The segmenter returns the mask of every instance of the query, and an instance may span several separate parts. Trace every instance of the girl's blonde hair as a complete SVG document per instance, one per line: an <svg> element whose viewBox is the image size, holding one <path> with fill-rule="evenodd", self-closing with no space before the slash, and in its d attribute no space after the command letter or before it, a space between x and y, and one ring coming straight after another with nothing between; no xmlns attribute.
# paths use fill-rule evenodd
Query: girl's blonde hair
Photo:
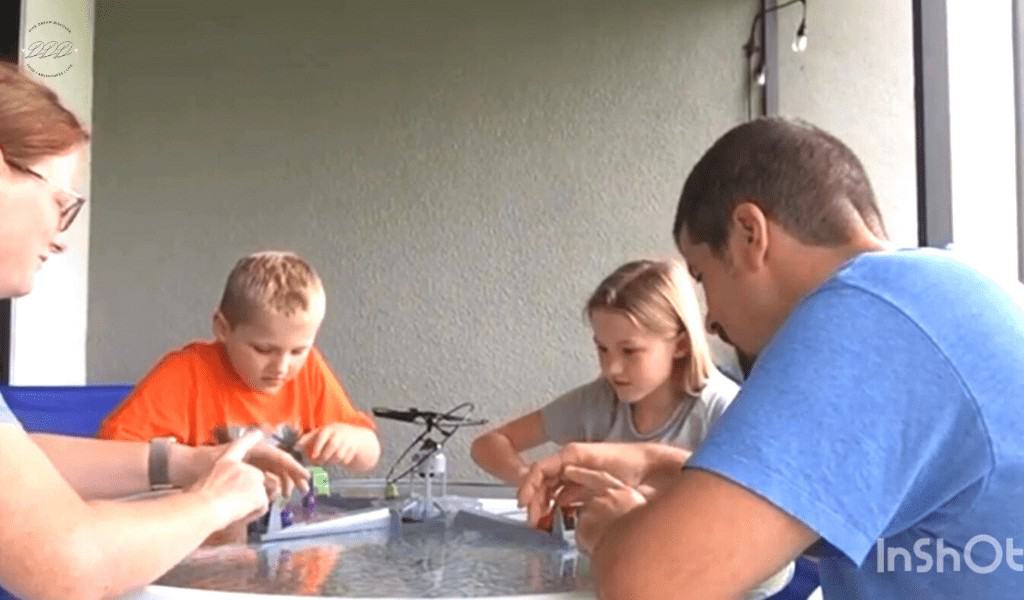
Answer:
<svg viewBox="0 0 1024 600"><path fill-rule="evenodd" d="M654 333L672 337L683 334L689 339L690 353L674 362L673 377L682 390L691 395L697 395L703 388L713 368L713 364L698 300L687 271L680 262L672 260L638 260L624 264L603 280L586 303L585 312L588 318L596 308L621 312L637 325Z"/></svg>

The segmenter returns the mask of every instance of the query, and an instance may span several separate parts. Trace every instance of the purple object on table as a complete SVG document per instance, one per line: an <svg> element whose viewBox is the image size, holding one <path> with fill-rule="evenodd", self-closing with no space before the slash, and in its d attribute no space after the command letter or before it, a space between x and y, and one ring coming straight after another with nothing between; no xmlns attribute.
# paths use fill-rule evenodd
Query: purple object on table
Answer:
<svg viewBox="0 0 1024 600"><path fill-rule="evenodd" d="M315 490L311 486L310 490L302 497L301 504L305 512L307 518L312 515L315 510L316 506Z"/></svg>

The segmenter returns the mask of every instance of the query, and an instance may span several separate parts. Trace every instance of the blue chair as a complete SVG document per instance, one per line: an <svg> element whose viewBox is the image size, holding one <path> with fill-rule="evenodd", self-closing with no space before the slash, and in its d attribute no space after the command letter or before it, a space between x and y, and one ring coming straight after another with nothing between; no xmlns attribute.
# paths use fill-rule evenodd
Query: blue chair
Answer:
<svg viewBox="0 0 1024 600"><path fill-rule="evenodd" d="M103 385L99 386L0 386L0 392L11 410L19 420L27 432L51 433L82 437L94 437L104 419L127 395L132 390L132 385Z"/></svg>

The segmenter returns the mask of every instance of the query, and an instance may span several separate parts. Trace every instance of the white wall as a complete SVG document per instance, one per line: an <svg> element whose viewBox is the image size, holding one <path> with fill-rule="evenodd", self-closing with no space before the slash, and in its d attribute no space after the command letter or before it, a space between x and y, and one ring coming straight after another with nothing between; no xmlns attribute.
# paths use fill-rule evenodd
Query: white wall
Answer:
<svg viewBox="0 0 1024 600"><path fill-rule="evenodd" d="M953 245L957 252L1001 279L1016 280L1018 276L1018 261L1015 116L1011 2L948 0L947 5L948 42Z"/></svg>
<svg viewBox="0 0 1024 600"><path fill-rule="evenodd" d="M35 289L30 295L13 302L12 313L11 384L22 385L84 384L86 379L90 202L86 203L72 228L64 234L70 251L51 259L37 276ZM67 61L71 68L65 72L37 60L32 62L43 75L38 77L58 93L64 104L80 118L87 128L91 128L92 100L93 24L93 0L24 0L21 38L23 49L36 41L71 41L76 51ZM87 159L82 165L75 188L89 197L89 165ZM34 25L55 20L70 29L70 35L59 26L44 24L32 30ZM22 68L31 75L32 71L26 68L23 54Z"/></svg>
<svg viewBox="0 0 1024 600"><path fill-rule="evenodd" d="M890 237L901 246L917 246L917 205L912 2L891 0L811 1L808 5L808 46L805 52L795 53L790 48L802 14L798 5L779 10L778 49L780 80L780 113L804 118L838 136L860 157L870 178Z"/></svg>

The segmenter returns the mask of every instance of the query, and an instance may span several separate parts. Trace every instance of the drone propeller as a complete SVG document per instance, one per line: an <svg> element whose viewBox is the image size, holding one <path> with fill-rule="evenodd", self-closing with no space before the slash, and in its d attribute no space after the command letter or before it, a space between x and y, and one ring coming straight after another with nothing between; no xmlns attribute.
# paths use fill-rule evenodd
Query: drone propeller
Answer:
<svg viewBox="0 0 1024 600"><path fill-rule="evenodd" d="M388 483L392 484L415 470L438 453L450 437L462 427L483 425L489 423L487 419L471 419L470 416L476 407L472 402L464 402L445 412L426 411L415 408L405 410L377 407L371 409L374 415L381 418L419 424L425 428L402 452L392 464L385 478ZM420 452L415 456L412 464L396 476L395 472L403 460L419 444ZM430 435L436 431L440 434L438 440Z"/></svg>
<svg viewBox="0 0 1024 600"><path fill-rule="evenodd" d="M408 422L415 422L418 418L421 412L416 409L412 408L404 411L402 410L393 409L382 407L373 407L372 412L375 416L387 419Z"/></svg>
<svg viewBox="0 0 1024 600"><path fill-rule="evenodd" d="M460 426L479 426L487 423L487 419L471 419L466 415L458 415L451 411L443 413L412 408L405 410L394 409L383 407L375 407L371 410L375 416L386 419L414 423L420 423L433 426L444 423L458 424Z"/></svg>

